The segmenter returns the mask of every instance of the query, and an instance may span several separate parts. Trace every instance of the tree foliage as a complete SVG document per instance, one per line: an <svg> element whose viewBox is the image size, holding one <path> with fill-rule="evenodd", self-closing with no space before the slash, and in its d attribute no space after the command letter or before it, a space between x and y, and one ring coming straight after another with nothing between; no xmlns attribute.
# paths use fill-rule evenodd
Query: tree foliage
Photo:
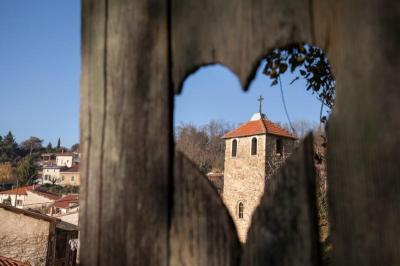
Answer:
<svg viewBox="0 0 400 266"><path fill-rule="evenodd" d="M266 58L266 65L263 71L264 74L268 76L273 80L271 85L275 85L279 83L280 76L289 70L293 73L295 72L299 74L291 83L299 79L305 79L306 81L307 90L317 94L319 100L325 105L332 109L334 104L335 96L335 82L328 59L326 57L322 49L317 47L303 44L295 44L279 49L273 50Z"/></svg>
<svg viewBox="0 0 400 266"><path fill-rule="evenodd" d="M50 193L58 195L63 195L71 193L78 194L79 194L79 186L62 186L54 184L45 184L43 185L42 185L36 189L37 191Z"/></svg>
<svg viewBox="0 0 400 266"><path fill-rule="evenodd" d="M80 145L81 144L77 143L73 145L72 145L70 149L70 151L75 152L79 152L80 150Z"/></svg>
<svg viewBox="0 0 400 266"><path fill-rule="evenodd" d="M0 163L5 162L13 162L17 161L20 156L20 152L18 148L18 144L16 143L15 138L11 131L9 131L2 139L0 142Z"/></svg>
<svg viewBox="0 0 400 266"><path fill-rule="evenodd" d="M175 135L176 149L182 152L197 165L202 172L206 174L211 171L222 172L224 167L224 159L225 145L222 135L232 129L232 125L222 121L212 121L201 127L190 124L182 124L176 128Z"/></svg>
<svg viewBox="0 0 400 266"><path fill-rule="evenodd" d="M60 150L61 146L61 140L62 139L58 138L57 144L57 148L56 146L57 150Z"/></svg>
<svg viewBox="0 0 400 266"><path fill-rule="evenodd" d="M25 184L29 182L31 178L31 177L35 176L36 172L36 170L34 166L33 160L31 156L27 156L23 158L18 164L15 171L19 181L23 184Z"/></svg>
<svg viewBox="0 0 400 266"><path fill-rule="evenodd" d="M46 152L51 153L49 152L54 152L54 150L51 142L50 141L46 147Z"/></svg>
<svg viewBox="0 0 400 266"><path fill-rule="evenodd" d="M27 154L32 155L32 152L39 152L42 148L42 144L43 140L37 137L31 136L30 138L20 143L20 149Z"/></svg>
<svg viewBox="0 0 400 266"><path fill-rule="evenodd" d="M291 126L287 123L276 123L278 124L285 129L295 136L300 139L303 139L309 132L318 128L319 124L320 123L313 122L306 120L296 120L291 122Z"/></svg>

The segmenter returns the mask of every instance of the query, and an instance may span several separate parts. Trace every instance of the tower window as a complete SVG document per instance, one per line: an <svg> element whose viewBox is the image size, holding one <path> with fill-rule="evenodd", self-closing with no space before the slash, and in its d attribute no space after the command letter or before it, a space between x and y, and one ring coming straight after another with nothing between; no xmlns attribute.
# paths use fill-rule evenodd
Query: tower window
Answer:
<svg viewBox="0 0 400 266"><path fill-rule="evenodd" d="M237 153L237 141L235 138L232 142L232 157L236 157Z"/></svg>
<svg viewBox="0 0 400 266"><path fill-rule="evenodd" d="M276 142L276 153L280 155L283 155L283 144L282 139L277 139Z"/></svg>
<svg viewBox="0 0 400 266"><path fill-rule="evenodd" d="M243 216L244 210L244 205L241 201L238 206L238 215L239 219L243 219L244 215Z"/></svg>
<svg viewBox="0 0 400 266"><path fill-rule="evenodd" d="M256 155L257 153L257 138L252 138L251 145L251 155Z"/></svg>

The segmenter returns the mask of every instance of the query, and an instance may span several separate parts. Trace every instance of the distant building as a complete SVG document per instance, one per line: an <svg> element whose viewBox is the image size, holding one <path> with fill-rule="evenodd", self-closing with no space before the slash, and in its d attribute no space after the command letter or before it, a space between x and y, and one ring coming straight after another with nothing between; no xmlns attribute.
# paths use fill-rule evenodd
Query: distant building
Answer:
<svg viewBox="0 0 400 266"><path fill-rule="evenodd" d="M56 218L0 204L0 219L1 223L0 230L1 242L0 247L1 261L5 257L17 261L21 264L0 264L3 265L76 265L76 255L77 251L74 245L70 245L77 242L78 236L77 226L62 221Z"/></svg>
<svg viewBox="0 0 400 266"><path fill-rule="evenodd" d="M80 184L80 175L79 164L77 163L75 163L72 167L68 168L62 168L59 173L59 177L56 183L57 184L65 186L66 185L75 186L79 186Z"/></svg>
<svg viewBox="0 0 400 266"><path fill-rule="evenodd" d="M55 201L54 205L54 214L65 214L73 212L77 212L79 209L79 195L77 194L70 194L65 196L64 196Z"/></svg>
<svg viewBox="0 0 400 266"><path fill-rule="evenodd" d="M74 159L76 156L76 154L67 152L65 153L57 153L56 156L56 165L60 167L68 167L68 168L72 167Z"/></svg>
<svg viewBox="0 0 400 266"><path fill-rule="evenodd" d="M62 152L64 153L44 154L42 156L42 160L40 164L42 168L41 169L40 173L41 179L37 181L40 184L54 184L63 185L80 186L80 175L79 168L80 154L76 153Z"/></svg>
<svg viewBox="0 0 400 266"><path fill-rule="evenodd" d="M49 165L55 165L56 163L56 153L44 153L40 155L41 159L39 163L40 166Z"/></svg>
<svg viewBox="0 0 400 266"><path fill-rule="evenodd" d="M60 177L60 173L61 167L55 164L50 164L46 165L43 165L42 170L42 179L40 183L43 184L50 183L55 183Z"/></svg>
<svg viewBox="0 0 400 266"><path fill-rule="evenodd" d="M45 192L41 192L36 190L37 186L33 185L31 186L26 186L5 191L0 192L0 203L5 204L16 207L22 209L32 209L39 210L43 213L48 213L51 208L50 208L60 197L56 195L49 193Z"/></svg>
<svg viewBox="0 0 400 266"><path fill-rule="evenodd" d="M258 205L268 180L291 153L296 142L296 138L286 130L267 119L265 115L260 112L253 115L250 121L227 133L223 137L225 140L225 157L223 187L223 199L236 225L240 240L244 242L250 225L253 212Z"/></svg>
<svg viewBox="0 0 400 266"><path fill-rule="evenodd" d="M79 195L77 194L71 194L63 197L59 199L54 203L53 208L54 209L53 216L56 217L61 220L72 224L78 225L79 217Z"/></svg>

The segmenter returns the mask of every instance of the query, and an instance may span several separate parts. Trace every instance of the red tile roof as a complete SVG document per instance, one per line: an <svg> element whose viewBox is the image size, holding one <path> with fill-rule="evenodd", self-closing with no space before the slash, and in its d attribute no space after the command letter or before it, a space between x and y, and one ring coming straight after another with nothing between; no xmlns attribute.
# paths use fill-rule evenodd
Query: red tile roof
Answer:
<svg viewBox="0 0 400 266"><path fill-rule="evenodd" d="M28 186L16 188L9 190L0 192L0 194L4 194L19 195L27 195L27 191L29 190L33 190L35 187L35 185L30 185L32 186Z"/></svg>
<svg viewBox="0 0 400 266"><path fill-rule="evenodd" d="M36 194L40 195L49 199L56 200L60 198L60 196L51 193L45 192L34 190L40 186L30 185L32 186L28 186L16 188L9 190L0 192L0 194L20 195L27 195L27 191L30 191Z"/></svg>
<svg viewBox="0 0 400 266"><path fill-rule="evenodd" d="M79 172L79 164L73 164L75 165L71 165L73 166L69 168L64 168L61 170L61 174L63 172Z"/></svg>
<svg viewBox="0 0 400 266"><path fill-rule="evenodd" d="M19 261L18 261L8 258L1 256L0 257L0 265L3 266L28 266L30 265Z"/></svg>
<svg viewBox="0 0 400 266"><path fill-rule="evenodd" d="M290 133L285 129L281 127L269 120L265 119L260 119L258 120L250 121L229 132L225 134L222 138L228 139L229 138L242 137L254 135L266 134L270 134L274 135L294 139L298 139Z"/></svg>
<svg viewBox="0 0 400 266"><path fill-rule="evenodd" d="M61 198L60 196L47 192L44 192L33 190L30 191L32 192L39 195L47 198L53 200L57 200Z"/></svg>
<svg viewBox="0 0 400 266"><path fill-rule="evenodd" d="M55 202L54 207L60 208L64 208L65 209L69 207L70 203L79 203L79 195L77 194L71 194L69 195L68 195L59 199Z"/></svg>

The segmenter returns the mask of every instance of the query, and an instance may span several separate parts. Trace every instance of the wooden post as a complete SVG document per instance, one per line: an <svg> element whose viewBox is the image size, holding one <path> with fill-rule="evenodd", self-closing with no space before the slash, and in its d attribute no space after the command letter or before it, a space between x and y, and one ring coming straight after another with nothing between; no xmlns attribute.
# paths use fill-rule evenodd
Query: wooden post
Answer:
<svg viewBox="0 0 400 266"><path fill-rule="evenodd" d="M236 266L240 264L241 250L241 245L233 222L222 200L216 190L203 174L199 171L195 165L179 152L176 152L175 158L174 175L174 194L170 240L170 256L169 261L171 266L186 265L197 266L220 266L225 265Z"/></svg>
<svg viewBox="0 0 400 266"><path fill-rule="evenodd" d="M359 266L388 265L400 265L399 237L400 233L400 165L398 161L400 157L400 89L400 56L398 47L400 42L400 6L398 1L381 0L361 1L317 1L315 22L318 44L325 45L333 68L337 84L337 98L333 115L328 127L328 189L333 249L333 261L335 265Z"/></svg>
<svg viewBox="0 0 400 266"><path fill-rule="evenodd" d="M252 223L248 234L248 238L244 248L244 255L242 259L242 266L249 265L287 266L291 265L306 266L317 266L321 264L318 236L318 229L316 205L316 196L315 185L316 179L314 165L313 136L310 134L272 178L266 186L264 195L258 207L252 217Z"/></svg>
<svg viewBox="0 0 400 266"><path fill-rule="evenodd" d="M167 13L166 1L156 0L83 0L82 11L82 59L81 106L82 179L80 227L81 233L81 265L168 265L168 236L169 182L171 175L171 109L171 94L169 89L168 68Z"/></svg>

